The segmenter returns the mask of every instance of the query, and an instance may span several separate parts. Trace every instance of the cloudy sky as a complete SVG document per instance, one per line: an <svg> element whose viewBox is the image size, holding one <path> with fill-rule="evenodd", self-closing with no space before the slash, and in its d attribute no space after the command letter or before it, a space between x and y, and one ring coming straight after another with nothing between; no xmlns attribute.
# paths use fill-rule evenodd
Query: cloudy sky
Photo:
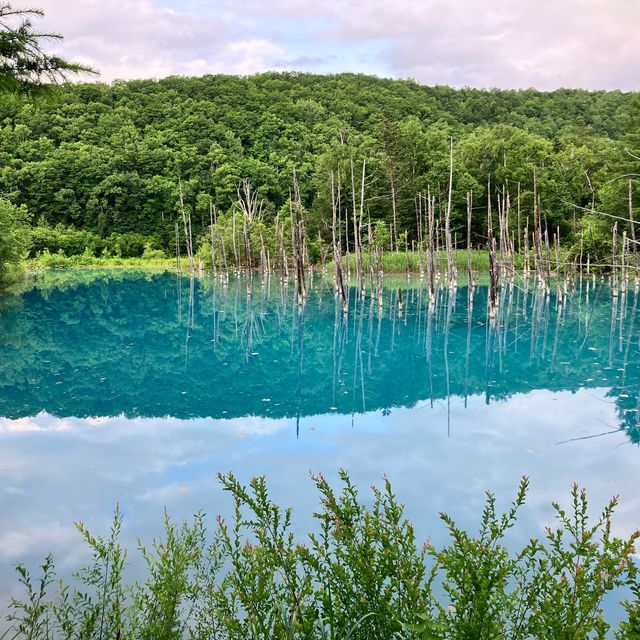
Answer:
<svg viewBox="0 0 640 640"><path fill-rule="evenodd" d="M45 26L66 36L60 49L69 57L91 63L101 71L102 80L214 73L248 74L268 70L296 70L318 73L348 71L414 79L423 83L483 87L535 87L548 90L562 86L596 89L640 89L640 77L637 72L640 55L640 0L397 0L39 0L46 13Z"/></svg>

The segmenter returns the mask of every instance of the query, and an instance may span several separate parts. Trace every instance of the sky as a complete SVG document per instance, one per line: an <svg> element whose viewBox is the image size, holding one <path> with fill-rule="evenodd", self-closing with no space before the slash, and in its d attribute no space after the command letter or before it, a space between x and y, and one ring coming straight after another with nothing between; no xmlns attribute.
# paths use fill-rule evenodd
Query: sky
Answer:
<svg viewBox="0 0 640 640"><path fill-rule="evenodd" d="M398 78L411 78L423 84L447 84L453 86L554 89L559 87L640 90L640 0L399 0L39 0L46 16L38 26L64 35L64 42L50 46L70 58L91 64L101 72L100 80L164 77L168 75L201 75L210 73L249 74L270 70L330 73L346 71Z"/></svg>

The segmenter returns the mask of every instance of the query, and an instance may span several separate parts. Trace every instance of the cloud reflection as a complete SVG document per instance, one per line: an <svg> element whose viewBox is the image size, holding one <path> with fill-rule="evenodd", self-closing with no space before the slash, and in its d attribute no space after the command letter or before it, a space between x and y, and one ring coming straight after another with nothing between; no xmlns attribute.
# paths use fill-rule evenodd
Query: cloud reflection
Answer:
<svg viewBox="0 0 640 640"><path fill-rule="evenodd" d="M445 405L392 409L388 416L378 411L353 416L320 415L301 419L299 439L295 437L296 419L259 418L228 420L201 419L113 418L105 420L54 417L43 413L29 420L0 420L0 466L5 490L2 495L3 517L0 527L0 595L5 595L15 584L9 566L19 558L35 562L52 549L64 568L79 559L78 539L71 525L76 519L101 532L106 530L115 504L119 503L125 515L124 540L134 547L136 535L147 541L158 534L164 506L177 518L185 518L204 508L210 516L229 513L229 499L216 484L216 473L232 470L243 479L266 473L274 499L295 507L295 525L302 531L313 525L311 515L318 501L307 473L321 471L335 481L339 467L347 468L362 491L387 473L422 537L430 536L435 542L444 540L444 532L436 517L439 510L451 513L465 526L476 526L485 489L494 489L503 505L512 498L521 474L531 475L533 490L518 535L540 530L551 521L550 499L567 496L571 481L590 487L593 505L602 505L614 492L623 495L617 526L627 532L639 524L640 504L634 485L640 466L637 450L620 434L562 445L556 442L584 433L591 434L616 420L615 407L606 401L607 388L574 393L541 391L516 395L488 406L481 394L466 399L454 398L448 411Z"/></svg>

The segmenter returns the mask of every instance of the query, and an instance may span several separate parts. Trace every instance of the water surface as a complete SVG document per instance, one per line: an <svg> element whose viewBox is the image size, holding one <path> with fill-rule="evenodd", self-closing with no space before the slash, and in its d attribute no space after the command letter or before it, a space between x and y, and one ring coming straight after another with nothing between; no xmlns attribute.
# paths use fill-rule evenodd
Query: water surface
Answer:
<svg viewBox="0 0 640 640"><path fill-rule="evenodd" d="M54 552L63 573L84 559L72 521L82 520L99 533L105 530L116 502L126 515L125 541L157 536L164 506L178 519L204 509L212 515L229 512L228 498L218 488L214 474L231 469L243 479L266 473L275 498L296 508L296 527L309 528L316 502L309 470L335 478L339 467L347 468L364 493L387 473L421 536L443 543L445 536L436 514L444 509L468 527L477 524L485 488L495 490L502 505L510 501L522 474L531 475L532 491L514 540L539 533L552 521L551 498L566 499L573 480L588 487L595 507L617 492L623 497L616 524L622 534L640 525L637 479L639 470L640 335L636 295L633 291L613 301L606 285L578 283L563 306L521 285L503 291L497 321L487 321L485 288L477 287L471 308L465 287L451 295L442 291L431 308L419 280L401 280L386 289L383 309L370 300L357 301L353 290L348 318L336 305L330 283L316 275L303 314L295 303L293 283L232 280L226 288L208 278L193 281L167 274L79 272L73 275L53 272L22 293L0 297L0 597L3 603L16 582L10 568L19 559L35 564L48 550ZM403 309L399 311L397 285L402 287Z"/></svg>

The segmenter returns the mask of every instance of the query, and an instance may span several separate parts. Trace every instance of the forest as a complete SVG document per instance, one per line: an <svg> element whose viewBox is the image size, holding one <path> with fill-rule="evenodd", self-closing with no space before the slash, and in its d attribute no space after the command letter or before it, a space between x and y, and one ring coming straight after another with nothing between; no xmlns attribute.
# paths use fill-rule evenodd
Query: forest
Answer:
<svg viewBox="0 0 640 640"><path fill-rule="evenodd" d="M440 226L452 171L451 236L454 247L466 247L468 193L472 196L470 239L473 246L486 246L489 211L508 199L513 212L508 223L515 251L520 252L524 232L531 231L536 199L543 227L562 238L565 251L577 250L578 242L594 264L609 258L612 249L611 226L617 218L635 242L634 218L640 217L640 94L616 92L455 89L353 74L266 73L245 77L219 75L194 78L66 84L52 96L34 101L11 95L2 96L0 140L0 230L0 280L7 264L26 256L62 256L173 257L177 251L188 252L182 220L186 212L193 227L193 251L209 257L212 239L231 262L245 260L244 253L279 255L279 244L290 251L292 174L295 170L304 214L308 262L317 263L331 256L332 188L338 192L339 245L348 253L354 237L347 222L358 201L370 230L363 242L383 244L385 249L410 249L422 240L418 194L430 194ZM242 245L241 232L244 223L250 243Z"/></svg>

